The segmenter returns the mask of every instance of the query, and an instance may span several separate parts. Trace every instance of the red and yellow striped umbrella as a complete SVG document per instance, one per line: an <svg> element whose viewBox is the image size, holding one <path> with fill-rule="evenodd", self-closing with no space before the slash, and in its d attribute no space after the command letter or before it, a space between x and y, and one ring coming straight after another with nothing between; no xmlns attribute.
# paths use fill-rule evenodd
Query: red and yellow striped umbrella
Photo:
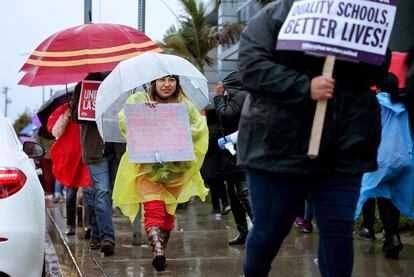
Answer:
<svg viewBox="0 0 414 277"><path fill-rule="evenodd" d="M89 73L96 72L107 72L112 70L120 61L128 59L148 51L159 52L163 52L161 48L153 41L144 34L133 28L126 26L117 24L97 23L91 23L63 30L51 36L41 43L31 55L22 67L20 71L27 72L18 84L29 86L39 86L64 84L76 82L83 80Z"/></svg>

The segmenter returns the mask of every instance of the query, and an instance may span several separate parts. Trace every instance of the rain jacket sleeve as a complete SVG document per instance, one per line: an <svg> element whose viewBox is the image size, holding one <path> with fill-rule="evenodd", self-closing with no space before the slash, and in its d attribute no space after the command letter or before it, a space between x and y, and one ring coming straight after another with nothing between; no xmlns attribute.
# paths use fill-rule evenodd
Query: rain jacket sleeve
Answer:
<svg viewBox="0 0 414 277"><path fill-rule="evenodd" d="M239 47L240 60L239 67L245 89L253 94L258 94L277 102L297 102L301 101L305 98L309 97L310 83L308 76L285 65L275 62L274 56L277 55L275 48L279 31L291 7L293 1L278 1L279 7L265 10L261 17L257 16L250 20L245 30L242 34L242 38Z"/></svg>
<svg viewBox="0 0 414 277"><path fill-rule="evenodd" d="M56 128L56 123L57 125L60 119L61 121L62 116L67 109L67 105L62 105L53 112L50 116L47 122L47 130L52 133L55 138L57 138L61 136L66 128L67 122L63 122L59 124L65 123L62 131L59 132L59 134L53 133L54 128Z"/></svg>
<svg viewBox="0 0 414 277"><path fill-rule="evenodd" d="M187 202L191 196L196 195L204 201L208 192L201 177L200 170L206 153L208 148L208 130L205 118L199 113L191 101L184 97L180 102L187 105L189 116L191 132L196 160L192 161L157 163L135 164L129 162L128 149L122 157L115 181L113 196L114 203L121 208L122 212L133 221L138 211L139 203L156 200L160 200L164 201L166 205L166 209L169 214L174 214L177 204ZM130 96L125 103L130 104L142 103L147 99L145 93L140 92ZM126 137L126 126L124 109L118 114L121 133Z"/></svg>

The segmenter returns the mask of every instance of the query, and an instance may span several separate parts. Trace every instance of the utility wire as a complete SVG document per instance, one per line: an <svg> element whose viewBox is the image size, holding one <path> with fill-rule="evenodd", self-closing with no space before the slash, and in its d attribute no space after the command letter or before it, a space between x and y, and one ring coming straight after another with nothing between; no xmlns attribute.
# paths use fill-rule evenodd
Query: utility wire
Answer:
<svg viewBox="0 0 414 277"><path fill-rule="evenodd" d="M178 20L180 20L178 15L174 12L164 0L160 0L167 8L176 18Z"/></svg>

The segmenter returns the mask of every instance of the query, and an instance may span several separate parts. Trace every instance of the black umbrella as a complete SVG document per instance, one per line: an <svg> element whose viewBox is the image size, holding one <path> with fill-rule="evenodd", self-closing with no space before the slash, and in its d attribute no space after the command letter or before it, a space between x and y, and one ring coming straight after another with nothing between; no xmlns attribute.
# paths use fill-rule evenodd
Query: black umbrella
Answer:
<svg viewBox="0 0 414 277"><path fill-rule="evenodd" d="M70 100L75 87L68 88L56 91L37 111L37 115L42 125L39 130L39 135L47 139L52 139L54 138L52 134L48 132L47 127L47 122L51 114L59 107L63 104L66 103L69 105Z"/></svg>

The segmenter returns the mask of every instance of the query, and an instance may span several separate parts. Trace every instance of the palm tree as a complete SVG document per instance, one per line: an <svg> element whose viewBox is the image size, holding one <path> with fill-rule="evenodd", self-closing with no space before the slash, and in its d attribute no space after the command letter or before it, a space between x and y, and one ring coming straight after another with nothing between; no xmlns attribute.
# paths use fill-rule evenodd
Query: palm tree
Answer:
<svg viewBox="0 0 414 277"><path fill-rule="evenodd" d="M172 26L169 28L164 36L163 41L159 43L166 53L177 55L185 58L197 66L200 71L204 74L204 65L213 65L213 60L208 55L209 51L218 45L229 44L233 44L239 41L240 33L244 29L245 23L230 23L219 26L212 26L208 25L203 3L196 0L180 0L186 14L180 17L178 23L178 27ZM271 2L270 0L255 0L261 4L265 5ZM221 1L216 0L217 8Z"/></svg>
<svg viewBox="0 0 414 277"><path fill-rule="evenodd" d="M213 64L213 60L207 56L209 51L215 47L213 38L214 27L208 25L203 3L199 3L195 0L180 0L186 14L179 18L179 25L177 29L175 26L170 27L164 36L161 46L166 52L184 57L196 65L199 70L204 74L204 66Z"/></svg>
<svg viewBox="0 0 414 277"><path fill-rule="evenodd" d="M256 2L257 2L263 6L267 5L268 4L274 0L256 0ZM220 5L221 4L221 0L217 0L215 1L216 3L216 7ZM232 0L235 1L237 0Z"/></svg>
<svg viewBox="0 0 414 277"><path fill-rule="evenodd" d="M177 55L185 58L196 65L199 70L204 74L204 65L213 65L213 60L208 56L208 52L219 44L235 44L239 39L240 34L244 27L244 23L239 23L225 24L221 27L208 25L203 3L199 3L195 0L180 0L186 14L179 18L178 27L172 26L169 28L164 36L163 40L160 44L166 53Z"/></svg>

